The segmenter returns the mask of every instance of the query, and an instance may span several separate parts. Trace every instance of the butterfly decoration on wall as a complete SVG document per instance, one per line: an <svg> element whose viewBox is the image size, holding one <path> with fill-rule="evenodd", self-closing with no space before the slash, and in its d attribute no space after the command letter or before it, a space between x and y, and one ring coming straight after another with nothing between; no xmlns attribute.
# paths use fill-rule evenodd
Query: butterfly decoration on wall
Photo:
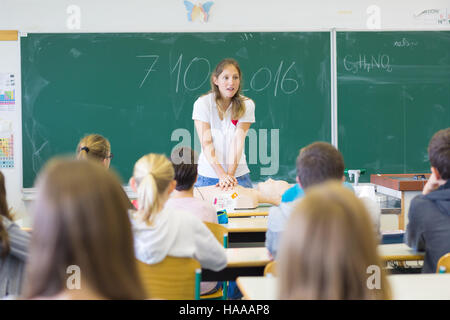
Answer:
<svg viewBox="0 0 450 320"><path fill-rule="evenodd" d="M202 4L198 3L194 5L192 2L185 0L184 3L187 10L188 11L187 16L189 21L194 21L207 22L209 17L209 12L211 7L214 3L215 2L209 1Z"/></svg>

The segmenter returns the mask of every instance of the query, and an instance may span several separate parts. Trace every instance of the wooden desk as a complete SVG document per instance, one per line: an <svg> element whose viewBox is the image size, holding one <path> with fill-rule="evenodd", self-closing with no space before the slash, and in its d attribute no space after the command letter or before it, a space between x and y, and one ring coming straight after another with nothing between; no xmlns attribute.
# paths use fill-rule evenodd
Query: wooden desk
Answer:
<svg viewBox="0 0 450 320"><path fill-rule="evenodd" d="M237 211L228 213L227 214L229 218L243 217L262 216L268 216L268 211L254 211L246 210L248 211L241 210L243 211ZM252 209L255 210L257 209Z"/></svg>
<svg viewBox="0 0 450 320"><path fill-rule="evenodd" d="M237 285L243 295L243 299L248 300L277 300L278 282L276 277L265 277L261 276L257 277L245 277L240 276L236 280Z"/></svg>
<svg viewBox="0 0 450 320"><path fill-rule="evenodd" d="M229 231L230 233L245 232L267 232L267 218L259 217L257 218L229 218L228 224L223 224Z"/></svg>
<svg viewBox="0 0 450 320"><path fill-rule="evenodd" d="M216 272L206 269L202 269L202 280L207 281L222 281L227 280L234 281L239 276L262 276L265 267L271 260L268 250L264 247L253 247L249 248L226 248L227 260L227 264L226 268L220 271Z"/></svg>
<svg viewBox="0 0 450 320"><path fill-rule="evenodd" d="M267 217L257 217L253 218L229 218L228 224L222 224L229 230L229 243L242 242L265 242L265 234L267 230L267 225L268 221Z"/></svg>
<svg viewBox="0 0 450 320"><path fill-rule="evenodd" d="M450 273L445 274L417 274L395 275L389 275L388 278L391 286L393 299L396 300L450 300Z"/></svg>
<svg viewBox="0 0 450 320"><path fill-rule="evenodd" d="M387 277L391 287L393 300L450 300L450 274L408 274L406 275L390 275ZM238 286L243 295L244 299L251 300L274 300L277 298L278 282L276 277L238 277L236 280Z"/></svg>
<svg viewBox="0 0 450 320"><path fill-rule="evenodd" d="M383 261L420 261L424 260L424 252L417 252L403 243L399 244L384 244L378 246L378 252L381 257Z"/></svg>
<svg viewBox="0 0 450 320"><path fill-rule="evenodd" d="M254 209L237 209L231 210L227 213L229 218L240 217L262 216L268 216L268 212L271 205L261 205Z"/></svg>

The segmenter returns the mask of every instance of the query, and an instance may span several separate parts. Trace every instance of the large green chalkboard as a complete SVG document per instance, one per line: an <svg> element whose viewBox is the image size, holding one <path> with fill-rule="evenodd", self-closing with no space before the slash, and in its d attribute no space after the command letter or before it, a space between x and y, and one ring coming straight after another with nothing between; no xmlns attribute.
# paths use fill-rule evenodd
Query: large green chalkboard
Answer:
<svg viewBox="0 0 450 320"><path fill-rule="evenodd" d="M112 164L125 182L130 177L135 161L144 154L150 152L170 154L172 148L180 143L194 146L194 127L191 119L193 102L202 94L208 91L210 72L222 58L233 57L240 63L244 76L244 94L256 102L256 123L252 125L246 145L246 152L253 181L264 180L266 174L293 182L295 175L295 158L300 147L316 140L331 141L330 116L330 32L290 32L286 33L154 33L62 34L29 34L21 39L23 165L23 187L32 187L36 175L47 160L56 155L73 153L80 138L87 133L99 133L110 139L114 156Z"/></svg>
<svg viewBox="0 0 450 320"><path fill-rule="evenodd" d="M416 173L429 172L427 149L429 140L436 131L450 126L450 31L398 32L337 32L337 63L338 147L343 153L347 168L365 168L369 171L360 181L368 181L370 174L381 173Z"/></svg>

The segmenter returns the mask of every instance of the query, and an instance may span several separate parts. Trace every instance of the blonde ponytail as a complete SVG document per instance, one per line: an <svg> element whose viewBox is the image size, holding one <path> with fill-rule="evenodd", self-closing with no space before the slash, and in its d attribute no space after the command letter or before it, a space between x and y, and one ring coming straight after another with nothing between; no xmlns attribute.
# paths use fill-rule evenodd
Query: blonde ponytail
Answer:
<svg viewBox="0 0 450 320"><path fill-rule="evenodd" d="M174 170L170 161L163 155L150 153L140 158L136 163L134 167L133 176L136 182L137 188L138 203L139 205L138 209L142 214L141 218L149 224L151 221L152 214L160 211L164 205L163 200L163 194L167 189L171 181L174 181Z"/></svg>
<svg viewBox="0 0 450 320"><path fill-rule="evenodd" d="M76 151L78 159L93 159L97 160L102 161L110 156L111 147L109 141L104 137L98 134L91 134L82 138L79 143Z"/></svg>
<svg viewBox="0 0 450 320"><path fill-rule="evenodd" d="M154 211L154 208L158 206L157 188L156 183L152 175L148 174L141 182L138 187L138 197L139 211L143 212L143 217L142 215L143 220L148 221L152 212Z"/></svg>

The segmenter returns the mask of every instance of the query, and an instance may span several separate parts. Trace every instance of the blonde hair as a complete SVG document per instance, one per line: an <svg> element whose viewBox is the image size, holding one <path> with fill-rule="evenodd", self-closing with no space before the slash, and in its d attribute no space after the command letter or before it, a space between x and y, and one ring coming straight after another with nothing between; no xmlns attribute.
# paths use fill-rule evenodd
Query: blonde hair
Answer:
<svg viewBox="0 0 450 320"><path fill-rule="evenodd" d="M150 224L150 220L153 213L159 212L164 204L162 196L169 186L170 182L174 180L174 169L172 163L164 155L151 153L140 158L135 164L133 172L133 177L135 180L137 188L138 204L138 209L142 214L142 219Z"/></svg>
<svg viewBox="0 0 450 320"><path fill-rule="evenodd" d="M214 79L217 79L223 71L228 65L232 65L237 69L239 76L240 82L239 87L235 95L231 98L232 108L231 110L232 112L231 116L233 120L238 120L244 115L246 110L244 101L248 99L247 97L241 96L242 82L242 73L238 63L235 59L227 58L219 62L216 67L211 76L210 82L211 84L211 90L215 95L215 99L220 119L223 120L223 114L222 110L218 107L219 103L218 102L221 98L220 90L219 90L218 86L214 83Z"/></svg>
<svg viewBox="0 0 450 320"><path fill-rule="evenodd" d="M97 160L102 161L110 156L111 147L109 141L104 137L98 134L91 134L82 138L79 143L76 151L78 159L93 159Z"/></svg>
<svg viewBox="0 0 450 320"><path fill-rule="evenodd" d="M383 270L377 251L377 242L369 215L363 203L349 190L344 187L338 182L328 182L310 188L303 199L296 202L281 241L279 264L280 283L278 295L280 299L390 299L390 288ZM369 289L367 283L371 274L367 271L369 266L379 267L380 273L380 289Z"/></svg>

